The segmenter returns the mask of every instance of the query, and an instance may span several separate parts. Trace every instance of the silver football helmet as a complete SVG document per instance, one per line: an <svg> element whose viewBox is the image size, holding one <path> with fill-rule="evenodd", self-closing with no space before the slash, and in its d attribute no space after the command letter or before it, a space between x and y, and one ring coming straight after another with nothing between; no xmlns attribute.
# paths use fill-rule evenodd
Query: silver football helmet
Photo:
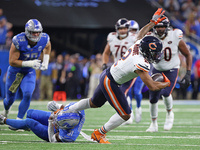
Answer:
<svg viewBox="0 0 200 150"><path fill-rule="evenodd" d="M129 31L134 33L138 33L139 31L139 24L134 20L130 20L129 23ZM132 30L133 30L133 31L132 32Z"/></svg>
<svg viewBox="0 0 200 150"><path fill-rule="evenodd" d="M78 112L74 110L66 109L63 110L58 113L56 118L55 119L55 124L61 129L71 129L75 127L79 122L80 120L80 116Z"/></svg>
<svg viewBox="0 0 200 150"><path fill-rule="evenodd" d="M40 39L41 38L43 29L41 23L36 19L31 19L26 23L25 28L25 34L28 39L33 42L38 42ZM32 35L34 34L31 34L35 32L39 32L39 35L38 36Z"/></svg>

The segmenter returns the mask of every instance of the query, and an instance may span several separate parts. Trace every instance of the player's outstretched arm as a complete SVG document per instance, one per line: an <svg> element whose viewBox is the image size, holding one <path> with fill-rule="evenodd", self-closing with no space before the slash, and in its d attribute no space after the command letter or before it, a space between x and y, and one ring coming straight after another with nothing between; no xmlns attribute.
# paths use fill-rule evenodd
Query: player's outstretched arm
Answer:
<svg viewBox="0 0 200 150"><path fill-rule="evenodd" d="M105 70L107 67L107 63L109 62L109 58L110 54L111 53L109 44L107 42L107 45L105 47L103 54L102 53L103 63L102 70Z"/></svg>
<svg viewBox="0 0 200 150"><path fill-rule="evenodd" d="M186 59L186 63L187 67L186 69L187 69L185 76L183 78L180 83L186 88L188 88L191 83L191 74L192 58L192 54L191 54L189 49L187 47L186 43L182 40L180 40L178 48L179 48L180 52L184 55Z"/></svg>
<svg viewBox="0 0 200 150"><path fill-rule="evenodd" d="M163 15L165 11L163 10L161 9L163 8L158 8L158 9L154 14L152 18L148 24L146 25L139 31L136 41L141 39L148 33L151 28L152 28L157 24L166 18L167 17L162 17L162 15Z"/></svg>
<svg viewBox="0 0 200 150"><path fill-rule="evenodd" d="M51 51L51 42L49 41L43 51L43 62L42 62L40 70L47 70L48 69L49 59Z"/></svg>
<svg viewBox="0 0 200 150"><path fill-rule="evenodd" d="M58 132L54 134L54 124L53 126L54 113L52 113L49 118L48 121L48 134L49 142L53 143L56 142L61 142L61 140L59 138L59 132Z"/></svg>
<svg viewBox="0 0 200 150"><path fill-rule="evenodd" d="M139 75L144 83L149 89L149 90L153 91L157 91L162 89L168 86L170 86L170 81L171 80L167 79L166 75L164 78L164 82L161 82L153 81L148 72L144 72L139 70L134 71Z"/></svg>

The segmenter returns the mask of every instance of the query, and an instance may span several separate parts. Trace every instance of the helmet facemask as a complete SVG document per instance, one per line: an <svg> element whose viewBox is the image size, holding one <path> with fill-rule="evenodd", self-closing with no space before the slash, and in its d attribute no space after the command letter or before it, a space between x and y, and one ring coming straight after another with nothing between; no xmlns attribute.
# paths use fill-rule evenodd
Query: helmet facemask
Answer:
<svg viewBox="0 0 200 150"><path fill-rule="evenodd" d="M38 42L40 39L41 38L43 29L41 23L36 19L32 19L28 21L25 26L25 32L26 36L30 41L34 42ZM37 35L33 35L33 33L39 33L39 35L35 36Z"/></svg>
<svg viewBox="0 0 200 150"><path fill-rule="evenodd" d="M166 18L153 27L153 31L156 36L161 39L167 36L169 29L170 31L169 25L170 27L170 22L168 18L167 17L163 15L162 17L166 17ZM165 30L161 31L163 30L155 29L159 27L165 27Z"/></svg>

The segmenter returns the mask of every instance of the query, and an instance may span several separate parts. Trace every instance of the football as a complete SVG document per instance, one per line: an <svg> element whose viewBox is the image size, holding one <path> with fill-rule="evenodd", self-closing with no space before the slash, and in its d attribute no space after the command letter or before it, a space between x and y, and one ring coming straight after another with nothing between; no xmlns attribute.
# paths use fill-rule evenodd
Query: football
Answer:
<svg viewBox="0 0 200 150"><path fill-rule="evenodd" d="M160 73L156 73L151 76L153 80L154 81L163 82L164 80L164 78L162 74Z"/></svg>

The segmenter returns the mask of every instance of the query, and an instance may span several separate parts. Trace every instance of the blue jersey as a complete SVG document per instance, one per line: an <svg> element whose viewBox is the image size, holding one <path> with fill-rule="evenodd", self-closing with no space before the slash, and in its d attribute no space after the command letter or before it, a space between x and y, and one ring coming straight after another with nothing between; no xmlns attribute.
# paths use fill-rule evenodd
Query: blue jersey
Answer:
<svg viewBox="0 0 200 150"><path fill-rule="evenodd" d="M43 32L41 38L37 43L37 44L32 47L28 44L28 40L24 32L21 33L13 37L12 41L16 48L17 49L20 51L20 55L19 60L25 60L23 61L38 59L40 57L41 53L46 46L50 39L48 34L44 33ZM25 72L29 72L35 69L28 67L22 67L24 68L19 67L15 67L9 66L9 69L12 71L17 72L21 72L21 73Z"/></svg>
<svg viewBox="0 0 200 150"><path fill-rule="evenodd" d="M80 121L79 121L78 125L77 125L72 129L67 130L63 129L59 129L59 138L60 138L62 142L72 142L76 140L79 135L85 121L85 114L84 110L80 111L79 112L79 113L81 117ZM69 105L65 106L64 110L66 107L68 107L73 104L75 103L70 103Z"/></svg>

